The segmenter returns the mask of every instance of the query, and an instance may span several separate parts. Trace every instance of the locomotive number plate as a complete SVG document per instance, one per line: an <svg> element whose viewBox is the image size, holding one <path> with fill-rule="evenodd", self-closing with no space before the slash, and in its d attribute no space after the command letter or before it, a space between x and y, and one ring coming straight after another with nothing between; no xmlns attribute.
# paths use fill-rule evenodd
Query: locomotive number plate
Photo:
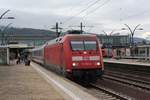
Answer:
<svg viewBox="0 0 150 100"><path fill-rule="evenodd" d="M80 65L84 66L88 66L93 64L92 63L86 62L85 62Z"/></svg>

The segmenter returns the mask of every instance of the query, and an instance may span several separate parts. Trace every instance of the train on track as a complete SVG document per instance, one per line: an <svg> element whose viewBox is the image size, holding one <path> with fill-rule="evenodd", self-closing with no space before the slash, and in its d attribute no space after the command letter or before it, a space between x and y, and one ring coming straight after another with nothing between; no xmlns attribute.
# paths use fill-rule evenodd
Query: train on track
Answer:
<svg viewBox="0 0 150 100"><path fill-rule="evenodd" d="M95 81L100 77L103 75L104 69L103 59L102 52L99 41L95 35L83 34L69 34L62 36L48 42L42 46L37 48L34 48L32 51L32 59L37 62L43 65L47 68L57 72L66 77L68 77L91 81Z"/></svg>

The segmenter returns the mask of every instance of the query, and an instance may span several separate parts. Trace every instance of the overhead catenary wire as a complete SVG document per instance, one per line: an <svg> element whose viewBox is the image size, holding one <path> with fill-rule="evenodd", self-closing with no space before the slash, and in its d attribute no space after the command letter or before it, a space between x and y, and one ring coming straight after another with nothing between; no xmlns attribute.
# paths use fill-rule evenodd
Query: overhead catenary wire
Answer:
<svg viewBox="0 0 150 100"><path fill-rule="evenodd" d="M85 8L81 10L81 11L77 13L73 16L72 16L63 22L61 23L64 24L71 20L75 17L80 15L80 14L84 12L96 4L100 1L102 0L96 0L96 1L92 3Z"/></svg>
<svg viewBox="0 0 150 100"><path fill-rule="evenodd" d="M81 6L79 7L75 7L75 9L73 5L72 7L69 8L69 12L66 13L68 13L73 12L71 11L76 10L80 8L81 10ZM89 2L85 3L85 1L79 3L82 5L83 5L84 2L84 5L88 5L92 3L93 1L94 0L89 0Z"/></svg>
<svg viewBox="0 0 150 100"><path fill-rule="evenodd" d="M91 14L98 10L100 8L109 3L111 0L106 0L105 2L98 6L94 9L89 12L89 13L82 17L82 20L86 18L84 17L86 17ZM91 30L92 30L92 29L91 28Z"/></svg>
<svg viewBox="0 0 150 100"><path fill-rule="evenodd" d="M87 14L84 16L82 17L84 18L89 15L93 13L105 5L111 1L112 0L106 0L104 3L92 10Z"/></svg>

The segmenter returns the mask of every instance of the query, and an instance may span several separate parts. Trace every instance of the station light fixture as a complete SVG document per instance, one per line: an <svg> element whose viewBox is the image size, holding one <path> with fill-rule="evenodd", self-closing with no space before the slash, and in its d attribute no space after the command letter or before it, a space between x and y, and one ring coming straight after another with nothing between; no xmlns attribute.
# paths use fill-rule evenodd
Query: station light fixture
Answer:
<svg viewBox="0 0 150 100"><path fill-rule="evenodd" d="M126 30L126 28L122 28L121 30Z"/></svg>
<svg viewBox="0 0 150 100"><path fill-rule="evenodd" d="M1 19L15 19L15 17L4 17Z"/></svg>

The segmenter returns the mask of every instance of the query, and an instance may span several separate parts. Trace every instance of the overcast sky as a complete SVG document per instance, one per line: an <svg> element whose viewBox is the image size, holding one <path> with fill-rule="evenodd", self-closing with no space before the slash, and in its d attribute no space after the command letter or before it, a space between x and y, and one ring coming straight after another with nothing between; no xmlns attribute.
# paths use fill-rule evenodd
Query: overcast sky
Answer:
<svg viewBox="0 0 150 100"><path fill-rule="evenodd" d="M79 29L79 27L70 27L73 26L79 26L81 21L82 23L83 21L83 25L88 26L83 29L85 30L94 33L101 34L103 30L109 33L110 33L113 29L115 33L120 32L122 33L120 34L126 34L130 32L127 30L121 30L121 28L125 28L127 27L123 24L128 24L133 30L136 25L141 24L139 27L145 29L141 31L139 30L136 31L134 36L147 38L146 37L150 34L150 5L149 7L150 1L148 0L0 0L0 14L4 13L7 9L12 10L6 14L5 17L10 16L17 18L13 20L8 20L4 19L0 21L1 26L2 25L6 25L13 22L12 26L17 27L33 28L46 29L50 29L57 22L62 23L59 25L65 29L63 30L72 29Z"/></svg>

